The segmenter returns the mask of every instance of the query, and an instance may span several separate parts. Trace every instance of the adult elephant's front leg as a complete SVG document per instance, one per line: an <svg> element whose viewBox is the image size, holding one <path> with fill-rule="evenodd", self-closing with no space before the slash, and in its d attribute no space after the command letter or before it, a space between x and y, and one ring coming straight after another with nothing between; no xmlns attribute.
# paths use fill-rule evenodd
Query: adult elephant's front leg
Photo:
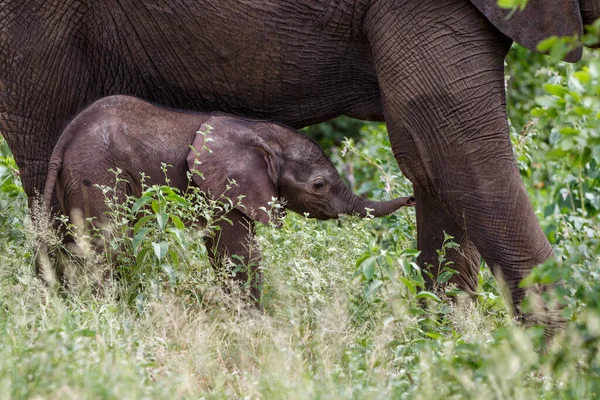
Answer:
<svg viewBox="0 0 600 400"><path fill-rule="evenodd" d="M539 225L519 176L511 147L505 109L503 61L510 44L469 2L445 0L426 0L421 2L382 2L372 9L367 21L392 147L401 169L414 184L417 192L418 216L419 244L422 262L438 261L435 251L441 243L444 231L455 236L467 257L451 254L461 275L455 279L466 291L476 288L477 250L496 274L500 274L511 291L513 303L518 306L525 294L517 285L533 268L551 256L552 250Z"/></svg>
<svg viewBox="0 0 600 400"><path fill-rule="evenodd" d="M421 251L418 261L420 266L425 266L432 273L432 277L425 275L425 281L427 286L432 289L436 284L437 278L446 265L459 272L452 277L452 282L456 283L460 288L470 294L474 294L477 289L480 255L473 242L468 239L468 233L464 226L458 225L451 214L438 200L416 184L414 189L417 202L416 206L417 226L417 247ZM438 257L438 251L443 247L445 234L452 236L453 241L460 244L460 249L450 247L446 249L445 261L441 263Z"/></svg>

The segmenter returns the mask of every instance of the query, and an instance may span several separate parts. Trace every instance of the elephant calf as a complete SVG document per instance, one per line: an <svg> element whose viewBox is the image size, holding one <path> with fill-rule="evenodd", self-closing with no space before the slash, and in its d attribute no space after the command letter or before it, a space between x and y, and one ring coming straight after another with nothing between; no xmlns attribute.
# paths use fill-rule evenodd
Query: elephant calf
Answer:
<svg viewBox="0 0 600 400"><path fill-rule="evenodd" d="M184 191L190 184L197 185L204 193L216 199L223 195L233 200L243 197L237 206L225 216L233 223L220 223L218 236L205 239L212 264L221 264L226 256L236 255L247 266L256 266L260 256L253 243L254 221L269 224L268 203L274 198L282 199L287 208L320 219L337 218L339 213L365 215L368 207L374 216L388 215L401 207L415 204L413 197L405 197L383 202L374 202L355 196L343 183L334 167L316 143L300 132L278 124L213 114L185 112L162 108L126 95L102 98L84 110L67 126L55 147L49 163L49 170L44 193L44 200L48 211L55 192L63 214L71 216L76 208L86 218L94 217L97 224L105 223L107 209L103 192L94 185L114 186L115 179L109 168L122 170L121 178L126 180L121 195L141 196L142 190L141 172L146 176L145 184L165 184L165 174L172 186ZM164 173L161 168L161 162L172 166ZM213 130L208 136L199 132L207 132L209 125ZM247 279L246 274L238 274L239 279ZM258 289L254 288L253 295L258 298ZM191 171L192 181L187 176Z"/></svg>

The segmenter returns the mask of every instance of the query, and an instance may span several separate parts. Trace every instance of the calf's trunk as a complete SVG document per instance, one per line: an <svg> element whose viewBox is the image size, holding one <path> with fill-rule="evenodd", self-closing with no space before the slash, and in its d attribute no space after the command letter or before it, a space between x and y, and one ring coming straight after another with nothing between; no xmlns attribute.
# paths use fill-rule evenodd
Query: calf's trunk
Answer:
<svg viewBox="0 0 600 400"><path fill-rule="evenodd" d="M406 206L413 206L416 202L414 197L402 197L387 201L378 202L369 200L353 195L353 201L351 202L347 212L349 214L355 214L363 218L367 216L367 209L369 210L369 214L374 217L382 217L391 214L400 208Z"/></svg>

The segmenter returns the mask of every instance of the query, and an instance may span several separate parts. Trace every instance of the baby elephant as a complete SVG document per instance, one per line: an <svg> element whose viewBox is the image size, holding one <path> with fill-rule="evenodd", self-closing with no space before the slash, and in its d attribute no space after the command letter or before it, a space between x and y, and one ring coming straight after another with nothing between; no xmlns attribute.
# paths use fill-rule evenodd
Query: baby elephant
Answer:
<svg viewBox="0 0 600 400"><path fill-rule="evenodd" d="M62 212L70 217L76 208L84 218L92 217L101 224L105 221L107 208L103 193L95 185L114 186L115 178L109 169L122 169L121 177L127 181L122 194L141 196L142 172L146 177L145 184L165 184L165 174L161 169L161 163L171 165L166 174L172 186L185 190L190 185L196 185L205 193L215 199L223 194L234 201L243 195L241 202L225 216L233 223L220 223L217 237L208 237L206 242L213 265L222 263L226 256L235 255L247 265L256 266L260 256L252 238L254 228L252 220L269 224L268 205L274 197L282 200L287 208L320 219L336 218L341 213L365 216L367 207L373 216L385 216L403 206L414 205L414 198L407 197L381 202L374 202L355 196L343 183L335 168L316 143L300 132L278 124L223 115L185 112L162 108L132 97L112 96L97 101L80 113L65 129L52 154L43 198L48 211L55 192ZM235 277L246 281L248 275L241 273ZM258 299L258 288L253 288L252 295ZM208 136L200 133L206 131L213 128ZM187 178L191 171L192 181Z"/></svg>

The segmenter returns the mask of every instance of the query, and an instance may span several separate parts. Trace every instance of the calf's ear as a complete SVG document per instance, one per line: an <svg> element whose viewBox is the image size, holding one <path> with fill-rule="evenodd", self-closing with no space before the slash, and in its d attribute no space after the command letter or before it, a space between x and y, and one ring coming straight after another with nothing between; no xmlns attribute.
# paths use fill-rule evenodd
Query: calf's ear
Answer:
<svg viewBox="0 0 600 400"><path fill-rule="evenodd" d="M553 36L581 36L583 32L582 19L578 0L528 0L526 7L523 11L518 10L511 14L511 10L499 8L496 0L471 0L477 9L486 16L489 21L499 30L511 39L533 51L537 51L537 45L546 38ZM572 51L565 57L565 61L574 62L579 61L582 55L582 49L578 48Z"/></svg>
<svg viewBox="0 0 600 400"><path fill-rule="evenodd" d="M218 199L223 196L231 199L238 208L253 220L269 225L269 214L264 210L269 210L269 202L278 195L277 185L279 169L275 154L268 149L266 144L254 139L253 130L257 127L255 123L226 116L214 116L204 123L199 130L192 145L187 157L188 168L192 174L193 182L204 192L214 199Z"/></svg>

